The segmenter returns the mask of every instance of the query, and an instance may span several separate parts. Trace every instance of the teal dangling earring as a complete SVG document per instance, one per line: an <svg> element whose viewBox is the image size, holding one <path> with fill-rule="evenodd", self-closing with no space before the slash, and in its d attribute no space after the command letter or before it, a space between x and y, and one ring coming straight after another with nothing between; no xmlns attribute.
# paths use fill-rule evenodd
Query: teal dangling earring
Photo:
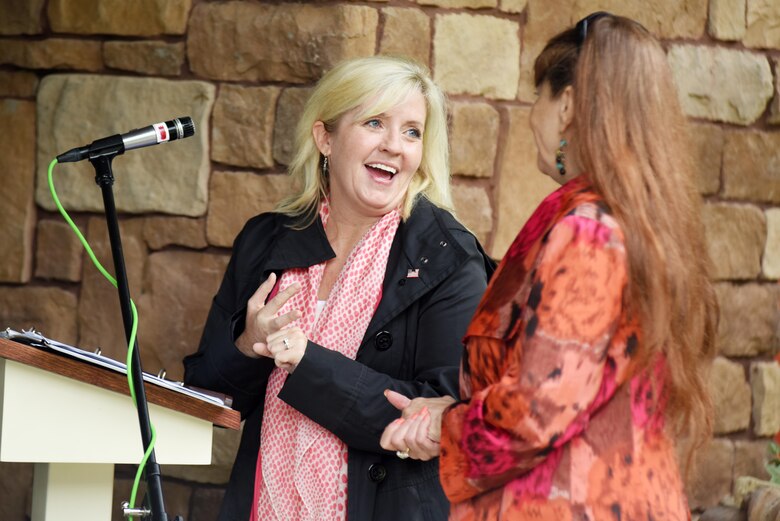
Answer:
<svg viewBox="0 0 780 521"><path fill-rule="evenodd" d="M568 145L566 139L561 138L559 146L556 152L556 167L558 171L561 176L566 176L565 159L565 155L564 148Z"/></svg>

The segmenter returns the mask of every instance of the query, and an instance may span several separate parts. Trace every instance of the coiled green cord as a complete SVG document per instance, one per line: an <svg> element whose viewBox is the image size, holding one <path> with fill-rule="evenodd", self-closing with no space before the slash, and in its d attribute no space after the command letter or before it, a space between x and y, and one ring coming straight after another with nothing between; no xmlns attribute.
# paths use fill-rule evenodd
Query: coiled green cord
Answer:
<svg viewBox="0 0 780 521"><path fill-rule="evenodd" d="M55 157L50 163L48 169L48 182L52 197L60 213L75 233L95 266L116 289L117 281L101 264L83 235L61 204L54 187L53 180L53 170L58 161ZM130 337L128 345L126 364L127 368L127 377L130 394L134 404L137 408L137 401L132 376L132 358L137 330L138 320L137 308L131 299L131 306L133 319ZM156 429L150 421L151 441L138 467L134 481L129 502L129 507L134 508L140 480L148 459L156 443Z"/></svg>

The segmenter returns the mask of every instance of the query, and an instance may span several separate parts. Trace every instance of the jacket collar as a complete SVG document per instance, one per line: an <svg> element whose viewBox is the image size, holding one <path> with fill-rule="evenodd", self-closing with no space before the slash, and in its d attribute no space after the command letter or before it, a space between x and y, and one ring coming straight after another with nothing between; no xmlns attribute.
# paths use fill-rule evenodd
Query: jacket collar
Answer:
<svg viewBox="0 0 780 521"><path fill-rule="evenodd" d="M302 229L294 229L290 227L294 222L292 218L285 216L280 216L279 235L269 256L266 265L266 271L282 271L293 268L302 268L321 263L331 259L336 256L328 241L323 225L319 217L310 225Z"/></svg>

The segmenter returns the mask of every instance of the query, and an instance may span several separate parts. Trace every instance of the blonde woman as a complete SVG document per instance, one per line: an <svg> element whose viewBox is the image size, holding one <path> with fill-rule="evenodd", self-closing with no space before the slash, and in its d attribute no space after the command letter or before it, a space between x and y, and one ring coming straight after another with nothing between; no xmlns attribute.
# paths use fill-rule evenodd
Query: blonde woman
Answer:
<svg viewBox="0 0 780 521"><path fill-rule="evenodd" d="M381 444L389 450L403 450L423 461L440 454L441 480L452 507L452 520L682 520L690 517L675 452L674 434L686 431L697 441L709 436L712 412L703 374L713 353L716 312L714 293L708 279L698 201L686 146L686 128L664 52L658 41L637 22L605 13L595 13L550 40L534 64L538 94L530 116L540 170L563 185L540 204L502 260L466 334L466 355L461 376L461 404L449 398L413 399L389 391L388 399L403 411L404 420L388 425Z"/></svg>
<svg viewBox="0 0 780 521"><path fill-rule="evenodd" d="M438 462L403 461L378 445L384 426L399 414L382 396L388 387L410 396L433 397L456 393L462 336L486 285L491 264L474 237L447 211L451 204L444 95L420 66L397 58L373 57L345 62L327 73L314 89L299 124L296 141L297 152L289 170L299 189L273 212L252 218L235 240L231 261L209 315L198 352L185 359L185 382L231 394L245 421L243 436L219 519L223 521L326 520L446 520L449 506L438 480Z"/></svg>

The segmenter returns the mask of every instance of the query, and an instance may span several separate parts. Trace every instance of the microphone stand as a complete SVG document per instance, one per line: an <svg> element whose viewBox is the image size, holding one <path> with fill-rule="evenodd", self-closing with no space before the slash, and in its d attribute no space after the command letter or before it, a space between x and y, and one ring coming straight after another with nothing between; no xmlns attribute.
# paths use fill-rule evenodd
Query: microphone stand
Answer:
<svg viewBox="0 0 780 521"><path fill-rule="evenodd" d="M112 160L118 155L124 152L125 148L120 134L96 141L91 147L88 158L96 173L95 181L101 187L113 259L116 273L115 274L125 332L129 343L133 320L130 295L113 192L114 179L112 169ZM165 511L161 483L160 468L156 461L155 452L151 451L144 472L147 485L147 496L151 510L141 509L134 511L131 515L140 515L144 521L169 521ZM132 379L135 390L138 415L144 452L145 453L151 443L151 427L137 339L132 354ZM174 521L184 521L178 515Z"/></svg>

